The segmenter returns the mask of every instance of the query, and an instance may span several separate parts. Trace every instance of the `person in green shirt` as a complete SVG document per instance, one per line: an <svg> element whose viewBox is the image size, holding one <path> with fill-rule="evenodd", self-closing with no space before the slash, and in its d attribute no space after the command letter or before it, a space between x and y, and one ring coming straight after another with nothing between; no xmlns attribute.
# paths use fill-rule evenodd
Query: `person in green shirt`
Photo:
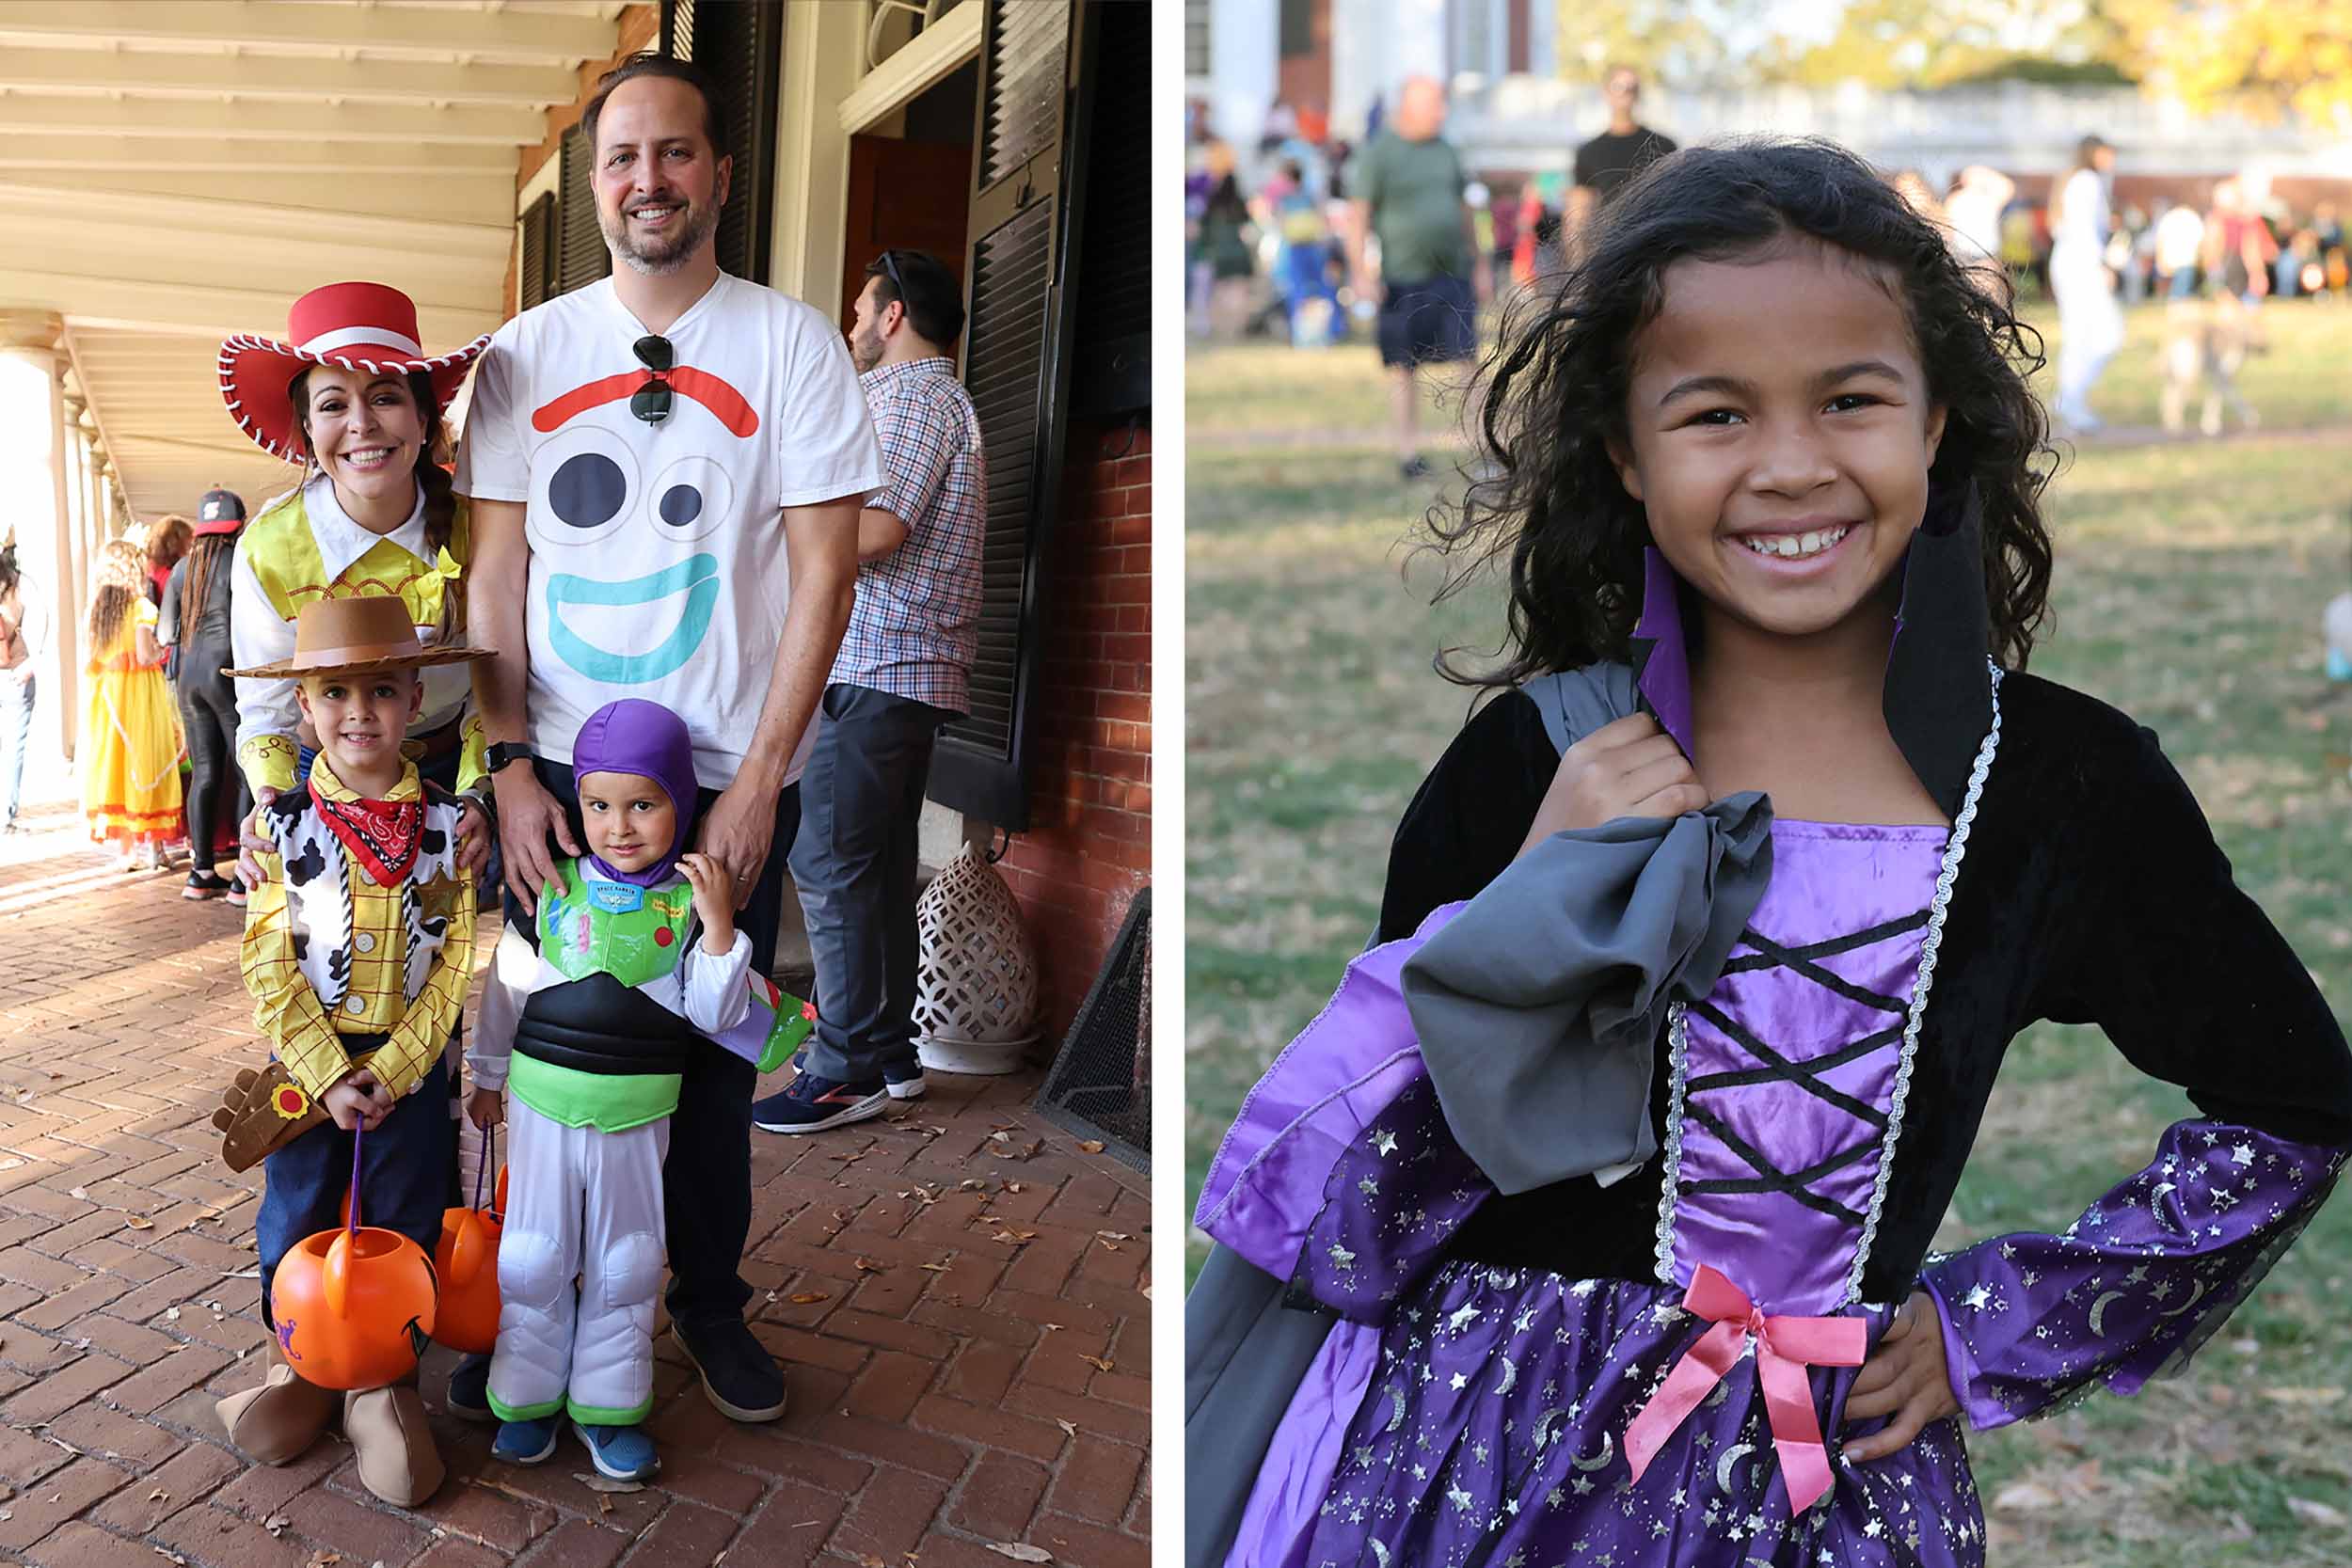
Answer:
<svg viewBox="0 0 2352 1568"><path fill-rule="evenodd" d="M1383 365L1390 372L1400 471L1408 482L1425 477L1431 469L1418 449L1421 366L1467 360L1476 351L1476 309L1492 295L1491 260L1477 247L1473 213L1465 200L1468 179L1456 150L1440 135L1447 112L1443 89L1434 79L1419 75L1405 82L1391 119L1359 154L1349 174L1355 191L1349 249L1353 284L1359 299L1375 298L1365 242L1369 234L1379 241L1376 337Z"/></svg>

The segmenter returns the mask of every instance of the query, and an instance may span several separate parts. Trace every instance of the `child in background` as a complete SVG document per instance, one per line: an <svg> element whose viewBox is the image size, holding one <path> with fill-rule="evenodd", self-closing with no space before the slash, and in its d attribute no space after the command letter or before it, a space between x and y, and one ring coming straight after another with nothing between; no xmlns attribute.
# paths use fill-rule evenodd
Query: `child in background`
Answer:
<svg viewBox="0 0 2352 1568"><path fill-rule="evenodd" d="M400 1232L431 1256L439 1238L454 1138L444 1047L459 1021L469 978L474 904L471 876L456 862L461 805L403 756L403 739L422 701L421 668L486 657L486 650L421 646L405 605L390 594L313 601L300 611L292 658L231 675L295 679L299 710L320 742L306 787L280 795L262 814L277 850L260 855L264 879L250 896L241 966L275 1061L265 1074L243 1074L216 1117L232 1168L244 1168L264 1148L265 1188L256 1220L263 1321L271 1326L270 1367L262 1386L219 1401L218 1415L233 1445L262 1464L285 1464L306 1451L339 1410L364 1486L384 1501L409 1508L430 1497L444 1477L412 1374L389 1386L339 1393L304 1380L291 1324L274 1321L270 1286L282 1258L306 1237L340 1225L354 1166L354 1135L366 1132L358 1205L366 1224Z"/></svg>
<svg viewBox="0 0 2352 1568"><path fill-rule="evenodd" d="M1397 831L1376 944L1251 1094L1207 1177L1197 1222L1218 1243L1187 1305L1188 1561L1528 1568L1979 1568L1986 1528L1963 1438L2102 1387L2127 1394L2185 1361L2247 1296L2325 1201L2352 1145L2352 1054L2310 974L2233 878L2196 803L2150 733L2106 705L2025 673L2048 587L2052 546L2038 504L2050 459L2025 328L1865 163L1826 142L1752 142L1670 154L1619 192L1581 267L1496 349L1484 428L1494 470L1436 531L1444 548L1510 563L1506 663L1467 678L1496 689L1423 784ZM2097 1023L2135 1068L2185 1087L2197 1109L2061 1234L2018 1232L1931 1257L2010 1040L2036 1020Z"/></svg>
<svg viewBox="0 0 2352 1568"><path fill-rule="evenodd" d="M164 656L156 636L158 611L149 597L148 556L141 545L121 537L103 547L87 624L88 693L80 744L82 804L93 839L112 844L121 854L121 868L159 869L166 847L183 833L182 741L173 701L162 669Z"/></svg>
<svg viewBox="0 0 2352 1568"><path fill-rule="evenodd" d="M488 1406L502 1423L491 1451L507 1462L533 1465L550 1457L567 1415L599 1472L616 1481L644 1481L660 1468L644 1424L653 1402L652 1325L664 1263L663 1164L687 1053L713 1048L699 1032L772 1069L807 1025L752 969L751 940L735 927L731 878L705 854L688 853L699 796L686 724L662 705L628 698L599 708L583 725L572 750L587 856L564 863L541 893L533 924L508 926L485 989L469 1064L469 1117L484 1130L509 1117L501 1089L512 1089L508 1199L500 1248L501 1326L488 1374Z"/></svg>

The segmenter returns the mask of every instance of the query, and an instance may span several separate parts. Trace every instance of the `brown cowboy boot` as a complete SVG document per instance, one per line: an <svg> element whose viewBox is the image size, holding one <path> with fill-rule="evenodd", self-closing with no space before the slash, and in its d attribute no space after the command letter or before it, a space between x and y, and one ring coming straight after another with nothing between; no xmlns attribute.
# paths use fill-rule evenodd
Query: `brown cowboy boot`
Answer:
<svg viewBox="0 0 2352 1568"><path fill-rule="evenodd" d="M346 1394L343 1404L344 1433L354 1448L360 1479L370 1492L389 1504L405 1508L417 1506L435 1493L446 1474L428 1427L425 1410L417 1389L417 1375L413 1373L390 1386Z"/></svg>
<svg viewBox="0 0 2352 1568"><path fill-rule="evenodd" d="M282 1348L273 1335L268 1345L269 1366L262 1385L217 1401L216 1413L232 1445L256 1462L275 1465L287 1464L308 1450L342 1405L340 1394L304 1381L285 1358Z"/></svg>

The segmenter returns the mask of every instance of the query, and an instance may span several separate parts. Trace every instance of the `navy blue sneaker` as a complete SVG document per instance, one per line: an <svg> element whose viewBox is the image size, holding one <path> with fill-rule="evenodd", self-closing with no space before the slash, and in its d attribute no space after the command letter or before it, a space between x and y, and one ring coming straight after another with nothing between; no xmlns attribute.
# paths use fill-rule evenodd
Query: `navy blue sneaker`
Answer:
<svg viewBox="0 0 2352 1568"><path fill-rule="evenodd" d="M492 1456L506 1463L522 1465L535 1465L551 1457L561 1428L561 1419L553 1415L542 1418L502 1422L492 1447Z"/></svg>
<svg viewBox="0 0 2352 1568"><path fill-rule="evenodd" d="M885 1066L882 1074L888 1095L892 1100L908 1101L922 1099L928 1090L924 1069L918 1060L907 1066Z"/></svg>
<svg viewBox="0 0 2352 1568"><path fill-rule="evenodd" d="M787 1390L781 1368L739 1318L690 1330L674 1322L671 1337L697 1371L708 1399L721 1412L738 1422L761 1423L780 1419L787 1408Z"/></svg>
<svg viewBox="0 0 2352 1568"><path fill-rule="evenodd" d="M807 1133L861 1121L882 1114L891 1097L881 1076L858 1082L835 1081L803 1069L784 1091L754 1102L753 1124L764 1131L780 1133Z"/></svg>
<svg viewBox="0 0 2352 1568"><path fill-rule="evenodd" d="M450 1413L469 1421L488 1422L499 1419L488 1403L487 1387L491 1357L485 1354L469 1354L463 1356L450 1376L445 1402Z"/></svg>
<svg viewBox="0 0 2352 1568"><path fill-rule="evenodd" d="M641 1426L618 1426L585 1424L575 1419L572 1426L589 1452L596 1470L609 1479L625 1482L642 1482L652 1478L660 1468L653 1442Z"/></svg>

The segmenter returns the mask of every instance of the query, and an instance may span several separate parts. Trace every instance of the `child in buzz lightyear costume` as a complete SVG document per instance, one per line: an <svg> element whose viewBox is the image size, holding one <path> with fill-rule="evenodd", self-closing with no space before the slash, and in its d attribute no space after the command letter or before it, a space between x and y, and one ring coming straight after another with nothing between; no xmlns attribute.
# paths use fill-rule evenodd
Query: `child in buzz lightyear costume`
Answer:
<svg viewBox="0 0 2352 1568"><path fill-rule="evenodd" d="M474 1078L468 1115L484 1129L509 1115L509 1195L499 1255L501 1316L488 1380L488 1404L502 1423L492 1451L509 1463L536 1464L549 1458L567 1415L601 1474L639 1482L656 1473L659 1458L642 1426L653 1404L653 1312L664 1268L662 1166L683 1069L691 1052L725 1048L771 1071L808 1030L801 1006L753 971L751 941L735 927L732 879L704 854L687 853L698 796L691 742L683 720L660 704L628 698L599 708L582 726L572 752L588 855L566 863L541 893L534 921L507 927L486 986L469 1065Z"/></svg>

